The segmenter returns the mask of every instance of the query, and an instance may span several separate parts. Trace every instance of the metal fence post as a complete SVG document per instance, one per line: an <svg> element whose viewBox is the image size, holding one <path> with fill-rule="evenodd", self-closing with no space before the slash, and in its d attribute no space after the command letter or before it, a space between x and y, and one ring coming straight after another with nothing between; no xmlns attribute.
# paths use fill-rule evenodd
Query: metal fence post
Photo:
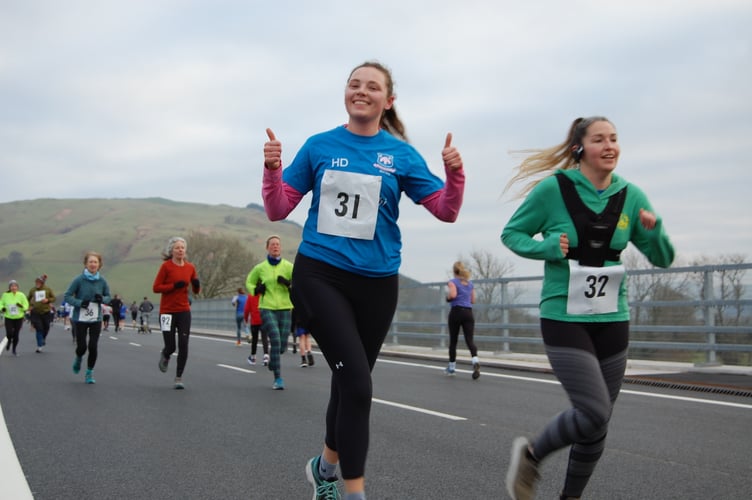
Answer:
<svg viewBox="0 0 752 500"><path fill-rule="evenodd" d="M501 303L501 310L502 316L501 320L503 325L509 324L509 308L507 307L508 297L508 291L509 283L502 280L500 293ZM510 352L510 344L507 340L502 343L502 352ZM502 330L502 339L508 339L510 335L509 328L505 327Z"/></svg>
<svg viewBox="0 0 752 500"><path fill-rule="evenodd" d="M440 331L440 338L439 347L443 349L447 347L446 343L446 339L448 335L447 324L448 319L447 310L447 303L445 299L447 292L444 288L444 293L439 295L439 301L441 313L441 317L442 325ZM447 285L444 285L445 288L448 288Z"/></svg>
<svg viewBox="0 0 752 500"><path fill-rule="evenodd" d="M703 309L703 313L705 317L705 325L707 328L707 342L710 348L707 352L707 363L714 364L717 362L715 346L716 344L716 334L714 330L715 322L715 315L710 303L714 298L713 273L713 269L708 269L704 271L703 281L704 293L703 299L707 301Z"/></svg>

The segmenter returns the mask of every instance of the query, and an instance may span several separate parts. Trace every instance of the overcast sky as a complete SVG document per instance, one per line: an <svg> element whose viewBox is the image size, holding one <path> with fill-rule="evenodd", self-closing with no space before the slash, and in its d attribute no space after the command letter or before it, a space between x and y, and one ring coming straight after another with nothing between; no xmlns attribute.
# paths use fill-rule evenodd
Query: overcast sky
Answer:
<svg viewBox="0 0 752 500"><path fill-rule="evenodd" d="M456 224L443 224L405 197L402 202L403 274L426 282L447 279L453 260L483 250L514 266L514 275L540 274L543 264L518 258L501 245L498 235L520 201L501 193L518 159L509 152L561 143L574 117L605 114L617 125L622 151L617 172L646 191L683 260L736 253L752 258L752 166L748 157L752 139L752 4L749 0L511 1L383 0L379 2L210 0L82 1L1 0L0 17L0 202L46 198L138 198L160 196L171 200L238 206L259 203L265 127L271 127L283 144L283 161L289 162L307 137L346 122L343 87L351 68L373 58L392 68L397 94L396 105L412 142L442 178L440 155L446 133L451 131L465 162L467 181L464 205ZM307 208L307 197L290 218L302 224Z"/></svg>

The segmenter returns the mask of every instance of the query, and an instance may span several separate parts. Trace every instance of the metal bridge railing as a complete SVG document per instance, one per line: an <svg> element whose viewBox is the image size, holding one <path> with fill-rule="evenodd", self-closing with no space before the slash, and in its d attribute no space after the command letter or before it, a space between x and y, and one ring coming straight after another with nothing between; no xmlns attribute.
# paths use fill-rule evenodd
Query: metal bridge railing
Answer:
<svg viewBox="0 0 752 500"><path fill-rule="evenodd" d="M663 269L644 269L628 272L631 319L630 358L639 359L752 366L752 299L752 276L747 276L752 264L727 264ZM539 331L538 302L542 276L528 276L474 280L476 299L474 310L476 322L475 340L481 350L499 352L544 353ZM445 348L448 340L446 323L449 307L445 300L446 282L419 283L402 280L399 302L386 343ZM235 314L229 298L194 301L193 308L193 328L235 332Z"/></svg>

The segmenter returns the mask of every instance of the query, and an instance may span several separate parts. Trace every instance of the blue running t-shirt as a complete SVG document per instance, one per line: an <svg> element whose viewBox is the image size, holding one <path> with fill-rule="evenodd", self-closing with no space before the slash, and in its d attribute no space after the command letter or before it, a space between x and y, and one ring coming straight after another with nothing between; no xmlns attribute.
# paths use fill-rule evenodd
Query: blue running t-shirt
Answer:
<svg viewBox="0 0 752 500"><path fill-rule="evenodd" d="M403 191L415 203L444 187L444 182L430 171L424 159L412 146L382 130L376 136L359 136L341 126L332 130L309 137L291 164L283 170L283 181L304 195L312 190L312 198L299 250L302 254L348 271L371 277L389 276L398 273L401 261L401 235L397 222L399 214L399 202Z"/></svg>

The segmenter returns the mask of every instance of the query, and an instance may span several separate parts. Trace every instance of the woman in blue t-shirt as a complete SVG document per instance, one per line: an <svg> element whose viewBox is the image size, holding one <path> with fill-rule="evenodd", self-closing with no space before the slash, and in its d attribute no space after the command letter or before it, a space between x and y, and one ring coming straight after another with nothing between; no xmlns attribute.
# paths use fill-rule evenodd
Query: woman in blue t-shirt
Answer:
<svg viewBox="0 0 752 500"><path fill-rule="evenodd" d="M363 499L365 466L369 437L369 421L372 392L371 372L391 323L397 302L401 244L400 230L397 225L400 198L403 192L413 201L424 206L441 221L455 221L463 199L464 174L461 156L451 143L452 135L447 134L442 154L447 179L446 184L430 171L424 159L406 140L405 129L394 108L393 81L389 70L377 62L367 62L352 70L345 87L345 105L349 118L347 124L309 138L288 167L281 169L281 143L268 128L269 141L264 144L263 193L265 208L270 220L283 220L309 191L313 194L294 266L291 294L295 308L303 317L332 371L332 387L326 417L326 432L323 453L307 462L306 473L315 490L314 498L327 498L336 491L336 470L338 462L345 484L346 500Z"/></svg>

